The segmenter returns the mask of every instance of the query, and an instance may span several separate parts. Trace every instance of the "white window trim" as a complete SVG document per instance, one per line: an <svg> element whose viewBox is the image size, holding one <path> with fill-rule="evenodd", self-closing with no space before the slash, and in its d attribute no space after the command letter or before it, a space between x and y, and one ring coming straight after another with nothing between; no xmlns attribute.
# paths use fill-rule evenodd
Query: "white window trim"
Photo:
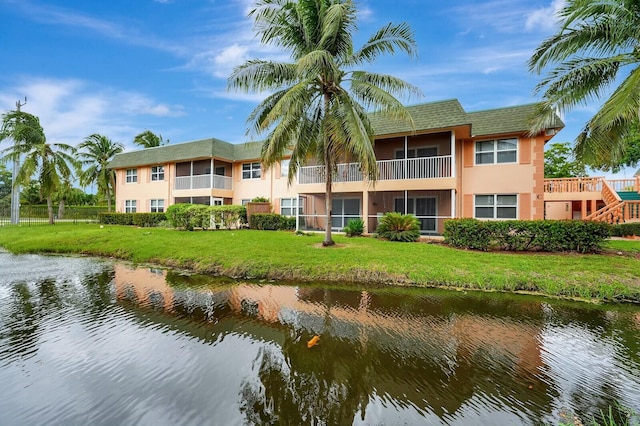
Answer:
<svg viewBox="0 0 640 426"><path fill-rule="evenodd" d="M125 184L136 184L138 180L138 172L137 174L138 169L136 168L125 169ZM128 173L131 171L135 172L131 174ZM134 181L133 177L134 178L136 179ZM132 180L129 179L132 178Z"/></svg>
<svg viewBox="0 0 640 426"><path fill-rule="evenodd" d="M474 166L488 166L505 165L509 165L518 164L519 152L519 137L511 137L509 138L501 138L482 140L478 140L474 141ZM515 151L515 161L511 162L497 162L499 152L509 152L514 150L497 150L498 140L515 140L516 144ZM489 163L477 163L477 155L479 152L477 151L477 143L481 143L483 142L493 142L494 147L492 151L484 151L480 152L481 153L487 153L491 152L493 155L493 162Z"/></svg>
<svg viewBox="0 0 640 426"><path fill-rule="evenodd" d="M518 220L519 216L519 200L520 202L519 194L515 193L485 193L481 194L474 194L473 199L473 217L478 220L495 221ZM476 217L476 196L479 195L483 196L490 195L494 196L493 213L493 218L480 218ZM500 207L515 207L516 214L514 218L497 218L497 207L498 209L497 200L497 196L515 196L516 200L515 205L505 205ZM480 207L490 207L487 205L481 205Z"/></svg>
<svg viewBox="0 0 640 426"><path fill-rule="evenodd" d="M125 200L124 203L124 212L127 213L136 213L137 211L137 200ZM134 211L129 211L132 209L134 209ZM129 205L126 204L130 203L129 204Z"/></svg>
<svg viewBox="0 0 640 426"><path fill-rule="evenodd" d="M150 169L150 177L152 182L162 182L166 179L164 179L165 172L164 165L155 165L157 166L152 166ZM162 168L162 172L158 171L154 172L153 169L155 168ZM162 179L154 179L154 176L160 176L158 175L162 174Z"/></svg>
<svg viewBox="0 0 640 426"><path fill-rule="evenodd" d="M153 208L154 210L153 202L161 202L162 204L161 209L162 207L162 212L165 212L164 199L150 199L149 202L149 210L152 214L154 212ZM156 210L155 212L158 212L158 207L161 207L157 205L155 206Z"/></svg>
<svg viewBox="0 0 640 426"><path fill-rule="evenodd" d="M297 197L289 198L284 197L286 198L280 198L280 214L284 216L290 217L294 217L297 215L296 212L299 211L300 206L299 205L299 201ZM293 205L284 207L285 208L292 211L293 214L289 215L287 215L283 214L283 200L292 200L292 204Z"/></svg>
<svg viewBox="0 0 640 426"><path fill-rule="evenodd" d="M241 172L242 180L244 180L261 179L262 175L262 170L261 163L259 162L246 162L241 164ZM244 167L246 164L250 165L250 169L248 170L250 173L250 177L246 178L244 175L245 170ZM259 177L253 177L253 173L256 169L253 166L257 164L258 166L257 170L261 173Z"/></svg>

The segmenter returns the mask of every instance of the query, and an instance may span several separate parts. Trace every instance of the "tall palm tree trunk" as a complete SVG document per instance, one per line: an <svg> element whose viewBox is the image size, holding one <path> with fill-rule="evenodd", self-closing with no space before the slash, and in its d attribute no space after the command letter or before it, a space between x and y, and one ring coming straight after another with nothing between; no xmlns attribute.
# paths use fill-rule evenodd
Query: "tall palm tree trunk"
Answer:
<svg viewBox="0 0 640 426"><path fill-rule="evenodd" d="M49 220L49 224L53 224L55 223L54 219L53 206L52 199L51 195L48 195L47 198L47 205Z"/></svg>
<svg viewBox="0 0 640 426"><path fill-rule="evenodd" d="M331 160L330 147L326 145L325 152L325 156L324 160L325 164L325 198L326 216L325 237L322 246L331 246L335 244L332 238L332 173L333 169Z"/></svg>

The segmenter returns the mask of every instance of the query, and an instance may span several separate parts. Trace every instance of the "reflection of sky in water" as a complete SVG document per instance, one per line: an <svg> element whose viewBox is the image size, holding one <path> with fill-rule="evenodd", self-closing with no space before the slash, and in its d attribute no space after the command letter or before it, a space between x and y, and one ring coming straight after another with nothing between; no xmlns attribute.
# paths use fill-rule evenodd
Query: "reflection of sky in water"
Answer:
<svg viewBox="0 0 640 426"><path fill-rule="evenodd" d="M638 406L640 391L640 365L622 354L623 346L614 336L605 336L603 329L597 332L570 324L568 325L556 325L548 327L543 331L541 338L544 360L549 370L548 375L553 378L556 385L561 389L558 404L560 408L573 406L576 401L569 398L587 401L595 396L604 395L613 396L618 402L631 407Z"/></svg>
<svg viewBox="0 0 640 426"><path fill-rule="evenodd" d="M88 259L0 255L0 383L9 385L0 388L0 424L44 422L51 420L66 424L242 424L253 416L278 416L278 410L290 404L305 418L328 418L344 409L354 424L530 424L539 419L555 425L562 408L597 410L613 398L640 410L640 371L635 343L640 331L635 312L595 309L583 304L561 304L540 299L423 290L406 293L258 285L167 286L162 271L138 270ZM321 334L320 345L308 351L306 341L315 334ZM101 282L94 277L107 270Z"/></svg>

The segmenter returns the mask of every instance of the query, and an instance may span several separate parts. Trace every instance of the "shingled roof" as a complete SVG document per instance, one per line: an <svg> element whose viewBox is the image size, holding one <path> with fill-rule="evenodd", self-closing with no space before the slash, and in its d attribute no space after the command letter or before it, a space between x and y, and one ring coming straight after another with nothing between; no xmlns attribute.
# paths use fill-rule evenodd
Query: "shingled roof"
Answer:
<svg viewBox="0 0 640 426"><path fill-rule="evenodd" d="M537 103L524 105L472 112L466 114L470 117L472 125L472 136L476 136L491 135L505 133L517 133L529 131L530 125L530 121L536 110ZM555 129L560 129L564 127L564 123L555 115L555 121L551 127Z"/></svg>
<svg viewBox="0 0 640 426"><path fill-rule="evenodd" d="M243 144L233 144L214 138L209 138L196 141L167 145L118 154L113 158L108 167L113 169L144 165L159 164L214 157L231 161L247 160L260 158L261 148L261 144L257 142L250 142Z"/></svg>
<svg viewBox="0 0 640 426"><path fill-rule="evenodd" d="M376 136L403 133L410 133L416 130L425 130L440 129L463 125L467 124L471 124L470 120L458 100L453 99L442 101L409 106L407 108L414 121L415 128L405 121L396 120L392 120L375 113L370 113L370 120L374 129Z"/></svg>
<svg viewBox="0 0 640 426"><path fill-rule="evenodd" d="M450 128L458 126L471 126L471 136L478 136L526 132L529 128L529 120L533 116L537 104L531 104L466 113L457 99L447 100L410 106L406 107L413 118L415 127L404 121L388 119L379 114L371 113L370 118L376 136L380 136ZM233 144L214 138L200 140L117 154L108 166L113 169L144 165L160 164L212 157L233 161L253 160L261 157L261 142L250 142L242 144ZM558 116L551 128L559 129L565 126Z"/></svg>

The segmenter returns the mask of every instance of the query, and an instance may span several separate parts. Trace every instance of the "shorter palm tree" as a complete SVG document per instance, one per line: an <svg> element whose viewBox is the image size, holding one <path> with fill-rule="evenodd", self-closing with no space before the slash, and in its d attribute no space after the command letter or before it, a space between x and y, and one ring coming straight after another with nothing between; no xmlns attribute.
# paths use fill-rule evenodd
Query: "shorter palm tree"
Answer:
<svg viewBox="0 0 640 426"><path fill-rule="evenodd" d="M162 135L154 133L148 130L146 130L135 136L134 141L135 144L144 147L142 148L147 148L156 147L168 144L170 140L163 140Z"/></svg>
<svg viewBox="0 0 640 426"><path fill-rule="evenodd" d="M124 147L120 143L114 142L108 137L98 134L92 134L86 138L78 145L79 151L80 164L89 167L80 173L80 181L81 185L89 185L96 183L98 188L98 192L105 195L107 199L108 211L111 211L111 207L112 193L115 197L115 171L109 169L108 165L115 155L123 151Z"/></svg>
<svg viewBox="0 0 640 426"><path fill-rule="evenodd" d="M33 176L37 176L42 197L46 197L50 224L54 224L54 218L52 198L54 194L60 187L63 181L70 179L73 175L72 171L77 165L74 155L76 149L69 145L58 143L48 143L38 118L31 114L19 111L12 111L3 115L3 123L0 133L0 140L10 137L14 138L14 145L2 151L4 160L9 159L16 162L24 155L24 160L18 171L14 185L25 185L29 183Z"/></svg>

